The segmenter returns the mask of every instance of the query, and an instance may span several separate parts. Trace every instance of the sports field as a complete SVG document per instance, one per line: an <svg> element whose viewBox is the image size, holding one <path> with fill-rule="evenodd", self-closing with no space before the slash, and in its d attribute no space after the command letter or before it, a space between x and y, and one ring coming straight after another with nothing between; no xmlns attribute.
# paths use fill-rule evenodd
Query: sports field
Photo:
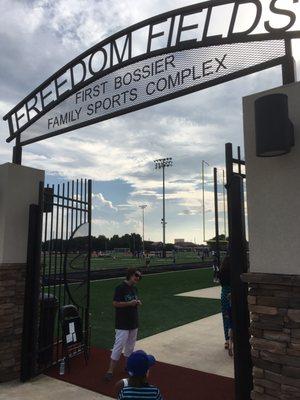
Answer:
<svg viewBox="0 0 300 400"><path fill-rule="evenodd" d="M175 295L180 293L199 289L214 286L211 269L190 270L157 274L144 276L138 286L139 296L143 303L140 309L140 320L139 339L176 327L183 325L220 312L220 301L215 299L207 299L187 297L179 297ZM122 278L108 280L91 282L91 305L90 309L92 314L92 345L103 348L109 348L113 345L114 333L114 310L112 304L112 300L114 289L122 280Z"/></svg>
<svg viewBox="0 0 300 400"><path fill-rule="evenodd" d="M145 267L145 259L118 253L113 253L109 256L105 257L91 257L91 270L101 270L117 268L140 267ZM204 261L195 252L177 252L174 258L169 256L165 258L157 257L150 257L150 262L149 267L151 270L151 266L164 265L174 264L200 264ZM55 270L58 273L62 272L65 261L65 254L61 253L53 253L50 255L43 254L41 260L42 268L45 269L44 274L53 274ZM74 272L75 270L82 270L86 257L86 253L81 254L70 253L68 255L68 263L72 262ZM212 261L212 258L206 258L205 262Z"/></svg>
<svg viewBox="0 0 300 400"><path fill-rule="evenodd" d="M101 257L91 257L91 270L100 269L105 269L125 267L145 267L145 259L141 257L141 258L134 257L127 255L119 254L115 253L108 257L103 258ZM202 261L200 257L196 253L192 252L178 252L175 256L175 264L190 263L198 263ZM156 265L162 265L173 264L174 260L171 256L165 258L155 257L150 257L150 267ZM208 259L205 260L208 261Z"/></svg>

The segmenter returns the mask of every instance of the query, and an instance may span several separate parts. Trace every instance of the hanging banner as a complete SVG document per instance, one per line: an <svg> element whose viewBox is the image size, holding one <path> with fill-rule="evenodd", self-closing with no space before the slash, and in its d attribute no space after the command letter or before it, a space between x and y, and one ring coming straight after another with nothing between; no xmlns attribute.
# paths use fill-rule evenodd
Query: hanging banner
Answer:
<svg viewBox="0 0 300 400"><path fill-rule="evenodd" d="M268 2L269 18L264 20L263 6L261 0L220 0L201 3L169 12L139 23L110 37L88 50L68 64L47 80L3 117L8 121L10 132L8 142L18 137L21 146L27 144L146 107L277 65L283 65L287 58L287 41L294 37L300 37L295 3L288 8L279 7L276 0L264 1L264 8ZM243 18L247 9L247 19Z"/></svg>

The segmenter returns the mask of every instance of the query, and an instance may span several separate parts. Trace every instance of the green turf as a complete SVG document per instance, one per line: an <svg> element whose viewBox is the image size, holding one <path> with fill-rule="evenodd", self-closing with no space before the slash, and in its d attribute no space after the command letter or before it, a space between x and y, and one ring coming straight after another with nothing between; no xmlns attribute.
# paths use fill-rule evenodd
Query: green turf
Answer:
<svg viewBox="0 0 300 400"><path fill-rule="evenodd" d="M143 277L142 281L138 284L139 295L143 303L140 309L140 318L139 339L179 326L220 312L220 301L216 299L203 299L173 296L176 294L208 287L213 286L212 273L211 269L198 270L192 270L158 274ZM115 286L123 279L114 279L105 281L91 282L91 295L92 331L92 345L103 348L109 348L113 345L114 333L114 310L112 304L112 299Z"/></svg>
<svg viewBox="0 0 300 400"><path fill-rule="evenodd" d="M110 257L91 257L91 270L98 270L118 268L139 267L145 267L145 259L122 254L115 253L115 255ZM65 258L65 254L54 254L50 255L43 255L41 260L42 268L45 268L44 274L48 274L50 269L50 274L59 273L64 270L63 269ZM176 264L195 263L200 265L202 262L201 258L194 252L176 252L175 262ZM75 253L69 253L68 258L69 262L73 260L71 265L74 271L83 269L82 268L86 254L79 255ZM161 257L151 257L150 263L150 267L158 265L166 265L173 264L173 257L159 258ZM207 258L204 263L211 261L211 258Z"/></svg>
<svg viewBox="0 0 300 400"><path fill-rule="evenodd" d="M145 258L138 258L126 255L119 254L115 254L114 258L112 257L107 258L95 257L91 258L91 270L102 269L122 267L145 267ZM196 253L192 252L180 252L176 253L175 262L176 264L185 263L201 263L202 261L200 257ZM160 258L158 257L151 257L150 262L150 267L156 265L173 264L173 257ZM206 258L205 262L209 261Z"/></svg>

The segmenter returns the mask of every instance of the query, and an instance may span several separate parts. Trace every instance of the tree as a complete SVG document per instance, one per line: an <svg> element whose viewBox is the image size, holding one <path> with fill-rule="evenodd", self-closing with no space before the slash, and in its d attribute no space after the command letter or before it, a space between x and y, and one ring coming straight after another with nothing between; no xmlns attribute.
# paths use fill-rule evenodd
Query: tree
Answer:
<svg viewBox="0 0 300 400"><path fill-rule="evenodd" d="M219 250L226 251L228 246L228 238L226 238L224 234L220 234L218 237L219 241ZM215 251L217 250L216 245L216 236L215 236L211 239L207 240L207 245L209 246L210 250Z"/></svg>

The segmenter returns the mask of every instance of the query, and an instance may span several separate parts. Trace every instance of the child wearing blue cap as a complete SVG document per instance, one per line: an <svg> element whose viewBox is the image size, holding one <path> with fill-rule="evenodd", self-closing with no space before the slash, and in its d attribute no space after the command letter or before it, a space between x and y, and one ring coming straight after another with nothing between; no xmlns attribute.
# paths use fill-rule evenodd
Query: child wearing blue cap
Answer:
<svg viewBox="0 0 300 400"><path fill-rule="evenodd" d="M146 354L143 350L139 350L134 352L128 357L126 366L130 378L120 380L116 385L118 393L118 400L130 400L134 399L147 398L147 400L163 400L159 389L155 386L149 384L147 378L148 378L149 368L154 365L156 361L154 356Z"/></svg>

